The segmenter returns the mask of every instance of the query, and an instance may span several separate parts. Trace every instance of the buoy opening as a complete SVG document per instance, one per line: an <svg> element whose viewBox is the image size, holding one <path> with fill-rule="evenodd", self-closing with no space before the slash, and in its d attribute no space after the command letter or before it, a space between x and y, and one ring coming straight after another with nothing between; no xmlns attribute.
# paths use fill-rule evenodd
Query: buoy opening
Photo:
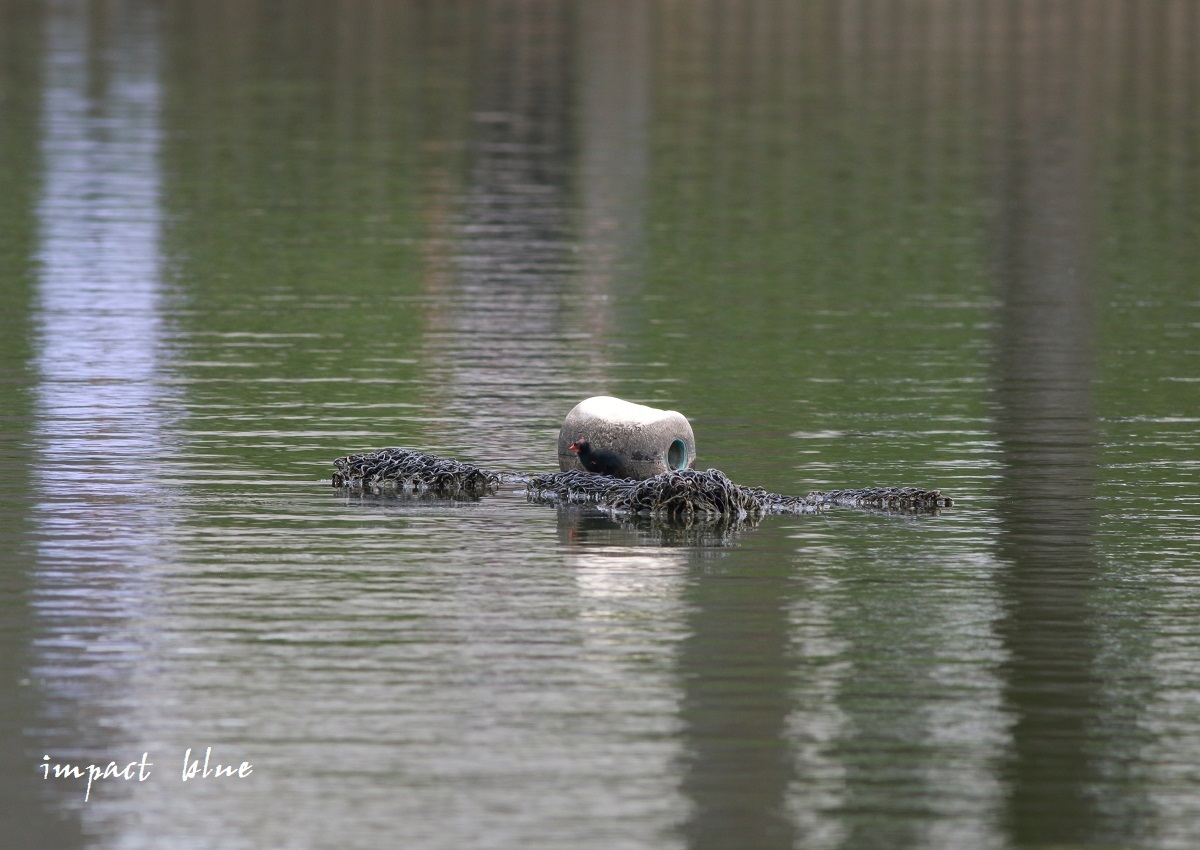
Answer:
<svg viewBox="0 0 1200 850"><path fill-rule="evenodd" d="M684 442L680 439L675 439L668 448L666 459L666 464L669 469L680 470L684 469L687 464L687 450Z"/></svg>

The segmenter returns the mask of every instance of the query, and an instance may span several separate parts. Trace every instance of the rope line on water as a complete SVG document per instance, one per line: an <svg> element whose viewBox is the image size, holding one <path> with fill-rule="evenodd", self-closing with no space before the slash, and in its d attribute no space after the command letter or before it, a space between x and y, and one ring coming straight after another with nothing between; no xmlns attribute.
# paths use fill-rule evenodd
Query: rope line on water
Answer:
<svg viewBox="0 0 1200 850"><path fill-rule="evenodd" d="M812 514L826 507L850 507L892 512L931 512L953 505L953 500L939 491L908 487L876 487L811 493L803 497L787 496L737 484L718 470L672 470L645 480L621 479L580 471L535 474L490 471L469 463L391 446L368 453L348 455L334 460L333 487L382 495L424 494L446 498L477 498L497 492L502 483L520 484L530 502L545 504L594 504L616 515L652 517L685 523L722 517L737 520L773 514Z"/></svg>
<svg viewBox="0 0 1200 850"><path fill-rule="evenodd" d="M500 475L470 464L402 448L389 447L367 453L350 455L338 458L334 462L333 486L383 493L427 494L444 497L466 496L477 497L494 493L500 485Z"/></svg>

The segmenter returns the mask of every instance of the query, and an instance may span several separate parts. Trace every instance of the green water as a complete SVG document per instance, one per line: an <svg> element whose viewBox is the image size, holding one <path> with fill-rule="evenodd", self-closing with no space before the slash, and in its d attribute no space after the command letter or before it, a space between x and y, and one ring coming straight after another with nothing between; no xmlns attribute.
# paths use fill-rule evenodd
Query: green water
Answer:
<svg viewBox="0 0 1200 850"><path fill-rule="evenodd" d="M0 790L5 801L0 847L457 848L1181 848L1200 843L1200 543L1200 357L1200 77L1191 46L1200 40L1200 6L1193 2L820 3L170 3L0 1L0 577ZM357 499L328 486L335 456L393 444L514 470L552 470L559 423L576 401L600 393L679 410L693 422L701 466L780 493L875 485L938 487L957 501L937 516L901 517L840 509L733 530L658 528L529 503L516 491L469 503ZM46 778L42 764L131 763L154 761L148 780ZM182 778L208 747L223 765L253 764L249 776Z"/></svg>

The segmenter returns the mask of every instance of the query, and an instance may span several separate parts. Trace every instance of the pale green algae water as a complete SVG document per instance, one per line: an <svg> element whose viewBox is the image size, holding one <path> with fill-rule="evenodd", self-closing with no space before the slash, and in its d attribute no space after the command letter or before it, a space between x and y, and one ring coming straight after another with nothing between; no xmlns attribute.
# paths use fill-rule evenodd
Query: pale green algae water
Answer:
<svg viewBox="0 0 1200 850"><path fill-rule="evenodd" d="M970 4L777 2L719 4L111 2L0 2L0 465L7 485L0 499L0 792L5 800L0 845L27 848L729 848L1194 848L1200 841L1199 371L1200 89L1192 47L1200 38L1195 0ZM551 470L560 419L580 399L602 393L682 411L693 421L701 466L779 493L888 484L941 488L957 505L935 516L900 518L846 510L766 520L731 537L681 532L531 504L515 492L458 504L350 498L328 486L335 456L396 444L499 468ZM134 763L146 754L154 767L140 780L45 780L42 764ZM213 764L254 766L244 777L183 775L208 750Z"/></svg>

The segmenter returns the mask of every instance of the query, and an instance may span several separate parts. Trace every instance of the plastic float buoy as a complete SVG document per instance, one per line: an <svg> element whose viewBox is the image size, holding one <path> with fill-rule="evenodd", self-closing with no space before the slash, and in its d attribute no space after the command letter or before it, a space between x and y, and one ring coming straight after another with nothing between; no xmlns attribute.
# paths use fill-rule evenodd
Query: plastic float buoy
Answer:
<svg viewBox="0 0 1200 850"><path fill-rule="evenodd" d="M935 513L954 504L954 500L938 491L906 487L881 487L809 493L806 497L787 496L734 483L718 470L695 471L696 449L692 429L686 418L676 411L661 410L603 395L581 401L566 416L558 438L559 473L536 473L490 471L471 464L396 446L335 459L332 486L350 491L378 495L405 495L449 499L476 499L496 493L504 483L521 485L529 502L552 504L592 504L617 517L649 517L685 525L718 520L749 524L768 514L800 514L817 512L829 507L850 507L890 513Z"/></svg>
<svg viewBox="0 0 1200 850"><path fill-rule="evenodd" d="M596 396L580 402L566 415L558 439L559 466L561 471L585 470L623 478L644 480L668 471L693 468L696 461L695 437L688 419L676 411L658 409L608 396Z"/></svg>

